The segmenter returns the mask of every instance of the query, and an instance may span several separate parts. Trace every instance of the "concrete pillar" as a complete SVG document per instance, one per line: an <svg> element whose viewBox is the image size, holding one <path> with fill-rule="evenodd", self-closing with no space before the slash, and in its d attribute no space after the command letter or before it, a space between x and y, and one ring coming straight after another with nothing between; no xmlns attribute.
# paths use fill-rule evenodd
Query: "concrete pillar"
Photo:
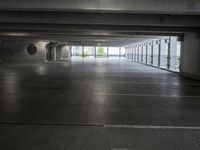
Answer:
<svg viewBox="0 0 200 150"><path fill-rule="evenodd" d="M94 54L95 59L96 57L96 53L97 47L95 45Z"/></svg>
<svg viewBox="0 0 200 150"><path fill-rule="evenodd" d="M192 76L200 78L200 41L199 34L195 33L185 33L184 36L184 40L182 45L181 56L180 69L181 73L188 76Z"/></svg>
<svg viewBox="0 0 200 150"><path fill-rule="evenodd" d="M168 46L167 51L167 69L170 69L170 40L168 39L166 43L167 43Z"/></svg>
<svg viewBox="0 0 200 150"><path fill-rule="evenodd" d="M56 61L56 46L54 46L53 50L54 56L53 60Z"/></svg>
<svg viewBox="0 0 200 150"><path fill-rule="evenodd" d="M147 47L148 53L147 53L148 55L147 60L148 58L147 63L147 64L151 65L151 44L153 43L149 42L148 41Z"/></svg>
<svg viewBox="0 0 200 150"><path fill-rule="evenodd" d="M127 47L127 57L129 60L129 47Z"/></svg>
<svg viewBox="0 0 200 150"><path fill-rule="evenodd" d="M84 46L82 46L82 56L84 59Z"/></svg>
<svg viewBox="0 0 200 150"><path fill-rule="evenodd" d="M70 46L69 49L70 53L70 57L72 57L72 46Z"/></svg>
<svg viewBox="0 0 200 150"><path fill-rule="evenodd" d="M148 41L146 44L146 58L145 62L147 65L148 61Z"/></svg>
<svg viewBox="0 0 200 150"><path fill-rule="evenodd" d="M131 58L133 62L133 46L131 46Z"/></svg>
<svg viewBox="0 0 200 150"><path fill-rule="evenodd" d="M46 54L46 61L51 61L56 60L56 49L57 43L53 42L50 42L47 47Z"/></svg>
<svg viewBox="0 0 200 150"><path fill-rule="evenodd" d="M166 57L167 50L166 43L167 45L166 40L167 39L161 39L160 42L160 57L159 55L160 59L160 67L162 68L166 68L167 66L167 55Z"/></svg>
<svg viewBox="0 0 200 150"><path fill-rule="evenodd" d="M70 47L66 45L63 45L61 48L61 60L70 60L71 55L70 52Z"/></svg>
<svg viewBox="0 0 200 150"><path fill-rule="evenodd" d="M134 47L134 61L136 61L137 57L137 50L135 45Z"/></svg>
<svg viewBox="0 0 200 150"><path fill-rule="evenodd" d="M138 62L141 62L141 50L140 47L141 49L141 45L139 44L138 44Z"/></svg>
<svg viewBox="0 0 200 150"><path fill-rule="evenodd" d="M158 60L159 56L159 41L158 40L154 40L153 43L153 64L154 66L158 66L159 58Z"/></svg>
<svg viewBox="0 0 200 150"><path fill-rule="evenodd" d="M121 58L121 47L119 47L119 58Z"/></svg>
<svg viewBox="0 0 200 150"><path fill-rule="evenodd" d="M172 70L176 70L177 68L177 55L176 57L177 53L177 37L170 37L169 42L169 51L170 61L169 59L170 63L170 68L168 69Z"/></svg>
<svg viewBox="0 0 200 150"><path fill-rule="evenodd" d="M160 38L158 45L158 67L160 67L161 61L161 55L160 57L161 53L161 40Z"/></svg>
<svg viewBox="0 0 200 150"><path fill-rule="evenodd" d="M127 58L127 48L125 46L125 58Z"/></svg>
<svg viewBox="0 0 200 150"><path fill-rule="evenodd" d="M139 62L139 53L140 55L139 49L139 45L137 45L137 62Z"/></svg>
<svg viewBox="0 0 200 150"><path fill-rule="evenodd" d="M153 52L154 48L153 50L154 46L154 41L152 41L151 44L151 65L153 65Z"/></svg>
<svg viewBox="0 0 200 150"><path fill-rule="evenodd" d="M63 45L57 45L56 48L56 60L60 60L61 58L61 49Z"/></svg>
<svg viewBox="0 0 200 150"><path fill-rule="evenodd" d="M130 58L130 51L129 47L127 47L128 57L129 60Z"/></svg>
<svg viewBox="0 0 200 150"><path fill-rule="evenodd" d="M51 52L50 56L51 60L55 60L56 58L55 59L55 54L56 44L58 43L51 43L50 46L50 54Z"/></svg>
<svg viewBox="0 0 200 150"><path fill-rule="evenodd" d="M143 42L141 45L141 61L143 64L143 49L144 51L143 46Z"/></svg>
<svg viewBox="0 0 200 150"><path fill-rule="evenodd" d="M107 59L109 56L109 47L107 47Z"/></svg>
<svg viewBox="0 0 200 150"><path fill-rule="evenodd" d="M68 60L70 60L72 55L71 52L71 46L69 46L68 49Z"/></svg>

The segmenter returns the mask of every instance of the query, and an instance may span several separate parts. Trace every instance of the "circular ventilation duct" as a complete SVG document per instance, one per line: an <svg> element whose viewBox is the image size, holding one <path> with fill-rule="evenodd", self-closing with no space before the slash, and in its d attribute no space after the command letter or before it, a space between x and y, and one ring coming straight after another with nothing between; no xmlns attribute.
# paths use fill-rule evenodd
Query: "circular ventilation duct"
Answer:
<svg viewBox="0 0 200 150"><path fill-rule="evenodd" d="M33 44L29 44L27 48L26 49L26 50L29 55L35 55L37 51L37 47Z"/></svg>

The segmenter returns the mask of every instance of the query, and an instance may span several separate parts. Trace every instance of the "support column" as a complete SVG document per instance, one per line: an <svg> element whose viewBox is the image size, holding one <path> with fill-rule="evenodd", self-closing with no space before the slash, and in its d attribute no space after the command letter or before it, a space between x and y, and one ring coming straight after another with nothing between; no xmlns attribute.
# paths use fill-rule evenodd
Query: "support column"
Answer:
<svg viewBox="0 0 200 150"><path fill-rule="evenodd" d="M56 46L58 45L55 45L53 49L54 55L54 59L52 60L56 61Z"/></svg>
<svg viewBox="0 0 200 150"><path fill-rule="evenodd" d="M153 65L153 52L154 48L153 50L154 46L154 41L152 41L151 44L151 65Z"/></svg>
<svg viewBox="0 0 200 150"><path fill-rule="evenodd" d="M160 67L161 61L160 63L161 60L161 56L160 58L161 52L161 40L160 38L158 45L158 67Z"/></svg>
<svg viewBox="0 0 200 150"><path fill-rule="evenodd" d="M166 68L167 63L166 58L167 49L166 48L166 39L161 39L160 42L160 67L165 68Z"/></svg>
<svg viewBox="0 0 200 150"><path fill-rule="evenodd" d="M182 74L193 77L197 77L200 78L200 37L198 33L185 33L184 38L183 44L181 51L181 55L180 70Z"/></svg>
<svg viewBox="0 0 200 150"><path fill-rule="evenodd" d="M141 45L141 61L143 64L143 49L144 51L143 46L143 42Z"/></svg>
<svg viewBox="0 0 200 150"><path fill-rule="evenodd" d="M177 53L177 37L170 37L169 43L170 55L170 70L176 70L177 68L177 55L176 57Z"/></svg>
<svg viewBox="0 0 200 150"><path fill-rule="evenodd" d="M107 47L107 59L109 56L109 47Z"/></svg>
<svg viewBox="0 0 200 150"><path fill-rule="evenodd" d="M146 44L146 60L145 61L147 65L148 62L148 41Z"/></svg>
<svg viewBox="0 0 200 150"><path fill-rule="evenodd" d="M139 45L137 45L137 62L139 62L139 53L140 55L139 50Z"/></svg>
<svg viewBox="0 0 200 150"><path fill-rule="evenodd" d="M136 61L136 46L134 44L134 61Z"/></svg>
<svg viewBox="0 0 200 150"><path fill-rule="evenodd" d="M50 61L53 60L54 52L54 48L53 50L54 44L55 43L50 43L50 51L49 52L50 56L49 54Z"/></svg>
<svg viewBox="0 0 200 150"><path fill-rule="evenodd" d="M127 47L125 47L125 58L127 58Z"/></svg>
<svg viewBox="0 0 200 150"><path fill-rule="evenodd" d="M84 46L82 46L82 58L84 58Z"/></svg>
<svg viewBox="0 0 200 150"><path fill-rule="evenodd" d="M131 54L132 58L131 56L133 62L133 46L131 46Z"/></svg>
<svg viewBox="0 0 200 150"><path fill-rule="evenodd" d="M170 53L170 40L168 38L167 42L168 46L167 52L168 50L167 55L167 69L170 69L170 58L171 60Z"/></svg>
<svg viewBox="0 0 200 150"><path fill-rule="evenodd" d="M46 61L51 61L56 60L56 49L57 43L51 42L50 42L47 47L46 57Z"/></svg>
<svg viewBox="0 0 200 150"><path fill-rule="evenodd" d="M119 47L119 58L121 58L121 47Z"/></svg>
<svg viewBox="0 0 200 150"><path fill-rule="evenodd" d="M95 49L94 56L96 59L96 53L97 47L95 45Z"/></svg>
<svg viewBox="0 0 200 150"><path fill-rule="evenodd" d="M70 57L72 57L72 46L70 46Z"/></svg>

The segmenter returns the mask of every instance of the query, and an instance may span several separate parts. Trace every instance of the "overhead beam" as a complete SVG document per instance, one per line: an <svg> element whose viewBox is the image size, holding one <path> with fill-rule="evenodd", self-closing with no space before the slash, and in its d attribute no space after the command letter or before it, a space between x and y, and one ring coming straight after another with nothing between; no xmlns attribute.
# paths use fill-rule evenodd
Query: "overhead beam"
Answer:
<svg viewBox="0 0 200 150"><path fill-rule="evenodd" d="M7 32L7 31L12 32L28 32L33 33L35 32L58 33L68 34L73 33L73 34L82 33L92 35L100 35L119 34L123 34L130 35L144 33L151 34L155 33L156 34L162 33L160 34L179 34L185 32L200 32L200 27L180 27L160 26L144 26L124 25L96 25L84 24L80 25L72 24L48 24L28 23L17 23L13 24L7 23L0 23L0 31Z"/></svg>
<svg viewBox="0 0 200 150"><path fill-rule="evenodd" d="M143 14L121 13L90 13L86 12L82 13L78 12L62 12L40 11L0 11L0 23L27 23L50 24L69 24L84 25L82 24L94 25L98 24L99 25L123 25L146 26L158 26L181 27L198 27L200 26L200 22L199 15L181 15L159 14Z"/></svg>
<svg viewBox="0 0 200 150"><path fill-rule="evenodd" d="M71 10L76 11L85 11L106 12L104 11L113 12L125 12L146 13L163 13L184 14L199 13L200 11L199 5L200 1L196 0L165 0L167 1L161 0L58 0L54 1L44 0L10 0L1 0L0 3L0 9L3 10L41 10L62 11L67 11Z"/></svg>

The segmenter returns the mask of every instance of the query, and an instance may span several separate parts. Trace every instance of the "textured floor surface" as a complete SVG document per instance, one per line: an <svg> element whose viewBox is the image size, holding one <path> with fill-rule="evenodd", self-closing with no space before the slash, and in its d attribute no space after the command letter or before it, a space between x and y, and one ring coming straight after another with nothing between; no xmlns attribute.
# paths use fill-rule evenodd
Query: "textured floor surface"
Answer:
<svg viewBox="0 0 200 150"><path fill-rule="evenodd" d="M4 63L0 63L0 149L15 149L19 150L28 149L72 149L76 150L89 149L133 150L154 149L170 150L177 149L183 150L200 149L199 144L200 128L200 81L180 77L179 75L122 59L74 59L70 62L42 63L41 64L33 63L16 64ZM148 128L152 126L156 128ZM163 126L167 128L159 128Z"/></svg>

